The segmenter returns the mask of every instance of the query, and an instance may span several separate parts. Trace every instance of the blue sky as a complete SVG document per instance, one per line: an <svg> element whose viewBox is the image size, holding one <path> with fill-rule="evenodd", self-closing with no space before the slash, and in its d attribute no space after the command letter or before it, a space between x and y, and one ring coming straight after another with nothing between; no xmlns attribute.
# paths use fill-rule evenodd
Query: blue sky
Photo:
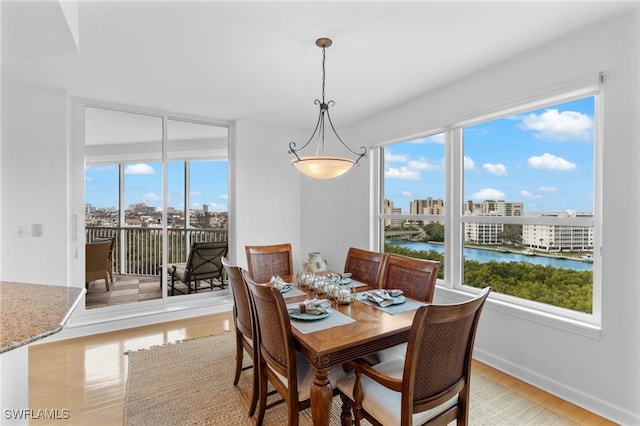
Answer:
<svg viewBox="0 0 640 426"><path fill-rule="evenodd" d="M228 161L192 161L190 168L190 194L191 208L201 209L204 204L208 205L210 211L228 211ZM160 163L125 164L125 207L137 203L145 203L160 210L162 206L162 168ZM118 201L118 165L96 165L86 167L85 174L85 202L98 208L111 207L117 207ZM183 211L184 195L184 171L182 162L175 162L169 164L168 179L168 206Z"/></svg>
<svg viewBox="0 0 640 426"><path fill-rule="evenodd" d="M464 128L464 200L482 201L486 199L501 200L524 203L525 212L542 212L574 210L580 212L593 212L594 150L594 97L555 105ZM385 150L385 198L393 201L395 207L400 207L408 213L410 200L430 197L444 199L444 138L442 134L387 146Z"/></svg>

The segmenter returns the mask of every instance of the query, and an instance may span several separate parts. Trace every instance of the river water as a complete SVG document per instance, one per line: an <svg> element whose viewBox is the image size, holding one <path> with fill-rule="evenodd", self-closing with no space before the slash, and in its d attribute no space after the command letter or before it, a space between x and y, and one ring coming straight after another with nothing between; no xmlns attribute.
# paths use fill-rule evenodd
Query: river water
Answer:
<svg viewBox="0 0 640 426"><path fill-rule="evenodd" d="M541 256L530 256L522 254L512 253L504 253L498 251L465 247L464 252L465 259L472 260L484 263L489 261L508 262L517 262L522 261L543 266L550 265L557 268L573 269L579 271L592 271L592 264L584 261ZM400 241L396 241L386 240L387 244L417 251L428 251L432 250L440 253L444 253L444 245L422 242Z"/></svg>

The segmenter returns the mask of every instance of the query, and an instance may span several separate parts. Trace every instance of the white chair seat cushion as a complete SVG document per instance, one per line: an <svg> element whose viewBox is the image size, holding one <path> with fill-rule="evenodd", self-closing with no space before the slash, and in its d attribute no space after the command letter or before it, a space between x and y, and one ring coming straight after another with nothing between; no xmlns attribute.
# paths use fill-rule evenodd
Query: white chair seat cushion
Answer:
<svg viewBox="0 0 640 426"><path fill-rule="evenodd" d="M300 354L296 352L297 371L298 381L298 401L304 401L310 398L310 392L311 384L314 382L315 376L313 368L309 365L308 361ZM333 388L339 380L347 376L341 365L336 365L330 369L328 379ZM288 386L288 382L287 378L272 370L282 382Z"/></svg>
<svg viewBox="0 0 640 426"><path fill-rule="evenodd" d="M363 394L362 408L374 417L382 424L386 426L396 425L400 424L401 393L393 391L379 384L363 374L361 379ZM384 374L398 379L402 378L405 359L401 357L397 357L376 365L374 368ZM422 412L413 414L413 424L419 425L436 416L457 403L457 395L445 403L432 409ZM355 375L351 374L341 379L336 383L339 390L353 400L353 389L355 381Z"/></svg>
<svg viewBox="0 0 640 426"><path fill-rule="evenodd" d="M171 265L175 267L175 270L174 275L176 279L183 282L185 281L186 273L186 262L184 263L178 263ZM173 270L173 268L169 268L169 274L171 274Z"/></svg>
<svg viewBox="0 0 640 426"><path fill-rule="evenodd" d="M371 355L369 355L363 358L365 361L371 365L376 365L399 357L406 358L407 343L402 343L386 349L377 352Z"/></svg>

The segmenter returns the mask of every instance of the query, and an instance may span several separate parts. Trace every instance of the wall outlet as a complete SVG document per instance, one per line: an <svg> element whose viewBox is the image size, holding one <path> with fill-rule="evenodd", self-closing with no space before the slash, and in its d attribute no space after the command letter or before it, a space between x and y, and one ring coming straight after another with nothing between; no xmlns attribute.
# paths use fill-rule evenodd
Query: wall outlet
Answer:
<svg viewBox="0 0 640 426"><path fill-rule="evenodd" d="M31 227L31 235L34 237L41 237L42 235L42 224L32 224Z"/></svg>
<svg viewBox="0 0 640 426"><path fill-rule="evenodd" d="M22 238L27 238L31 237L31 232L30 227L24 225L20 225L18 231L19 237Z"/></svg>

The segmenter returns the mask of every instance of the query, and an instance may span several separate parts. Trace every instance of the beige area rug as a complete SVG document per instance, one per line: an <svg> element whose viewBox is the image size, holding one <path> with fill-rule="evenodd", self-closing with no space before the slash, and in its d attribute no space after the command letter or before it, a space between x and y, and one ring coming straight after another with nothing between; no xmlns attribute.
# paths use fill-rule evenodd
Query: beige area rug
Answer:
<svg viewBox="0 0 640 426"><path fill-rule="evenodd" d="M243 372L238 387L232 384L235 367L235 342L233 332L212 336L127 353L129 360L129 371L124 412L124 424L128 426L149 425L252 425L256 422L247 415L251 392L251 370ZM479 374L472 376L470 404L470 425L538 425L542 426L565 425L577 424L511 391ZM287 423L287 409L283 403L267 411L264 424L281 426ZM335 397L332 404L331 425L340 425L340 397ZM312 425L310 410L300 412L300 425Z"/></svg>

